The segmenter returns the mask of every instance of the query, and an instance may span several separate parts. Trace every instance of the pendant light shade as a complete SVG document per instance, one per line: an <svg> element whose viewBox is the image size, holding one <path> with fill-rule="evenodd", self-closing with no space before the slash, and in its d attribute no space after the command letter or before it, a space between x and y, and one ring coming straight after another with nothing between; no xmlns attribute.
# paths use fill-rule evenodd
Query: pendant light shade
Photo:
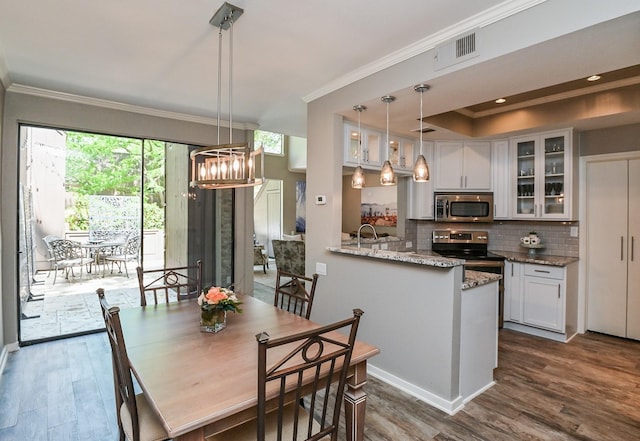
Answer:
<svg viewBox="0 0 640 441"><path fill-rule="evenodd" d="M247 143L233 143L232 90L233 68L233 25L243 13L243 9L225 2L218 10L210 20L210 24L219 28L218 69L217 145L195 149L190 153L191 165L191 176L190 187L204 189L216 189L246 187L258 185L264 183L264 156L262 148L255 150L250 149ZM229 144L220 144L221 69L222 36L222 30L229 30L230 41L229 46Z"/></svg>
<svg viewBox="0 0 640 441"><path fill-rule="evenodd" d="M357 105L352 108L358 113L358 142L356 155L357 159L357 166L353 174L351 184L352 188L357 189L362 189L365 185L365 179L364 172L360 164L360 160L362 152L362 143L361 120L361 112L367 108L362 105Z"/></svg>
<svg viewBox="0 0 640 441"><path fill-rule="evenodd" d="M429 169L427 161L423 154L423 93L431 88L430 86L423 84L419 84L414 87L415 91L420 93L420 133L420 148L418 157L414 166L413 175L414 182L425 182L429 181Z"/></svg>
<svg viewBox="0 0 640 441"><path fill-rule="evenodd" d="M386 160L383 165L380 176L380 184L384 186L391 186L397 184L397 178L393 169L391 165L390 161ZM386 95L388 96L382 96L381 100L386 103L386 148L388 149L390 144L389 143L389 104L395 100L395 97Z"/></svg>

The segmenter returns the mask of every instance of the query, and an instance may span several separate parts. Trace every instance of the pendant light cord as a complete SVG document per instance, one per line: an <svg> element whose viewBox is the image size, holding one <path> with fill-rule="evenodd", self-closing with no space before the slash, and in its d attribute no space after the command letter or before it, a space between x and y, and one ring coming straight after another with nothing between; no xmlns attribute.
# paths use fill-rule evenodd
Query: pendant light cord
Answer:
<svg viewBox="0 0 640 441"><path fill-rule="evenodd" d="M233 79L233 33L234 23L233 19L230 20L229 37L230 41L229 46L229 144L233 144L233 114L232 101Z"/></svg>
<svg viewBox="0 0 640 441"><path fill-rule="evenodd" d="M222 75L222 67L221 63L222 57L222 27L220 27L219 30L218 58L218 83L217 106L217 145L220 145L220 117L221 105Z"/></svg>

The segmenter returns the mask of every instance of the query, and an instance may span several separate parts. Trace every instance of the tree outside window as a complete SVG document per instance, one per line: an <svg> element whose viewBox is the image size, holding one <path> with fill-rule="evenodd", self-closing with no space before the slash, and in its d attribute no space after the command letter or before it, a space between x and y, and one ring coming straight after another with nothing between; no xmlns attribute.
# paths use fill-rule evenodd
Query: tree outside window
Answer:
<svg viewBox="0 0 640 441"><path fill-rule="evenodd" d="M284 155L284 136L283 134L266 131L256 130L254 132L254 144L256 148L263 146L265 154Z"/></svg>

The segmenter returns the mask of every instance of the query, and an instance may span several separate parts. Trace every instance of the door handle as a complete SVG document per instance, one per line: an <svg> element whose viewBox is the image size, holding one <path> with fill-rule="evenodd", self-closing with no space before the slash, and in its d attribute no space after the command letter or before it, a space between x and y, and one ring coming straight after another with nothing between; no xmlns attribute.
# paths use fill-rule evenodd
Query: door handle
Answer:
<svg viewBox="0 0 640 441"><path fill-rule="evenodd" d="M624 247L623 243L624 239L622 235L621 238L621 252L620 257L622 262L624 258L623 255L623 245Z"/></svg>
<svg viewBox="0 0 640 441"><path fill-rule="evenodd" d="M558 286L558 299L560 299L561 295L561 288L559 284Z"/></svg>
<svg viewBox="0 0 640 441"><path fill-rule="evenodd" d="M540 270L536 269L535 271L534 269L534 272L543 273L549 274L551 272L547 270Z"/></svg>
<svg viewBox="0 0 640 441"><path fill-rule="evenodd" d="M634 236L632 236L631 239L631 260L633 263L634 259Z"/></svg>

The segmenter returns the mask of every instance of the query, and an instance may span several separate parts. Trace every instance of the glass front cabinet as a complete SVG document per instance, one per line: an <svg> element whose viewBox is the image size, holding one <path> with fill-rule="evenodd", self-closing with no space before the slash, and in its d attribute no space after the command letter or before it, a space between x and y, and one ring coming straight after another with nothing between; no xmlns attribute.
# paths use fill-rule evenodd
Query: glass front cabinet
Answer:
<svg viewBox="0 0 640 441"><path fill-rule="evenodd" d="M572 134L570 130L564 130L511 139L510 149L512 184L512 208L512 218L547 220L572 220L574 199L573 195L575 184L573 180L573 169L574 151L572 141Z"/></svg>
<svg viewBox="0 0 640 441"><path fill-rule="evenodd" d="M382 139L380 132L366 128L362 128L362 145L359 147L358 125L346 124L344 125L345 147L345 154L344 163L348 165L357 165L359 163L364 168L373 168L380 167L382 163L381 139ZM358 162L358 154L360 154L360 159Z"/></svg>

